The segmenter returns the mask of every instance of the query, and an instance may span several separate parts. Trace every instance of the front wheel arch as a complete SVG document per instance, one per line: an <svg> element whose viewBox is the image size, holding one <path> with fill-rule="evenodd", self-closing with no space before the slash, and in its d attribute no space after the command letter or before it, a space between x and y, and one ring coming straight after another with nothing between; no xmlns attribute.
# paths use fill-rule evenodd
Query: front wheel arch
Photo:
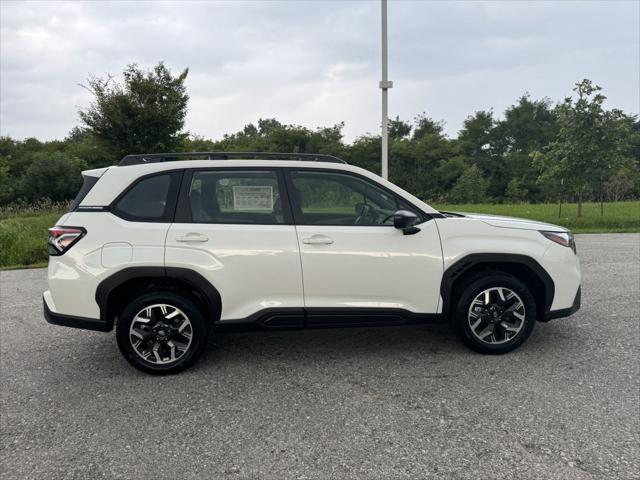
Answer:
<svg viewBox="0 0 640 480"><path fill-rule="evenodd" d="M531 292L536 302L537 321L543 320L545 314L550 311L555 292L555 286L553 280L540 264L534 259L525 255L493 253L489 254L470 254L457 261L445 270L441 286L441 295L443 303L442 313L445 318L451 318L455 310L455 304L461 288L469 278L481 272L496 271L511 275L524 283Z"/></svg>

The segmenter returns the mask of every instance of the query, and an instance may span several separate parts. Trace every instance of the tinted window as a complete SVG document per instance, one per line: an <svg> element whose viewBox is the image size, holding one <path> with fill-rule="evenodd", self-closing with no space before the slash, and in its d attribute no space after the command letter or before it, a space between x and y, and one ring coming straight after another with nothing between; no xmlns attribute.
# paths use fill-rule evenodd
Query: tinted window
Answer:
<svg viewBox="0 0 640 480"><path fill-rule="evenodd" d="M73 210L79 206L79 205L93 187L96 184L100 177L88 176L83 176L83 184L71 205L71 210Z"/></svg>
<svg viewBox="0 0 640 480"><path fill-rule="evenodd" d="M294 212L298 223L318 225L358 225L362 226L393 225L393 213L400 209L416 211L395 196L372 183L351 175L327 172L309 171L297 171L291 173L293 188Z"/></svg>
<svg viewBox="0 0 640 480"><path fill-rule="evenodd" d="M259 224L283 224L284 219L281 199L276 172L271 171L198 171L194 172L189 191L189 202L193 221L204 223Z"/></svg>
<svg viewBox="0 0 640 480"><path fill-rule="evenodd" d="M116 211L126 218L129 217L134 220L160 220L164 217L171 181L171 174L163 174L143 179L134 185L116 204Z"/></svg>

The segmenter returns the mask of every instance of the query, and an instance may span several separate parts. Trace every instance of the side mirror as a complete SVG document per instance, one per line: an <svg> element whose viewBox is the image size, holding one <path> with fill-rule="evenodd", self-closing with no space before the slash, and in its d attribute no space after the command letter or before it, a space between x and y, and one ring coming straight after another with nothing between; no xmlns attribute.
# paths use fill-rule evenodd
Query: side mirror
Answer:
<svg viewBox="0 0 640 480"><path fill-rule="evenodd" d="M412 212L405 210L399 210L394 213L393 217L394 221L394 227L398 229L402 230L404 235L409 235L414 234L420 231L420 229L414 225L419 221L419 217Z"/></svg>

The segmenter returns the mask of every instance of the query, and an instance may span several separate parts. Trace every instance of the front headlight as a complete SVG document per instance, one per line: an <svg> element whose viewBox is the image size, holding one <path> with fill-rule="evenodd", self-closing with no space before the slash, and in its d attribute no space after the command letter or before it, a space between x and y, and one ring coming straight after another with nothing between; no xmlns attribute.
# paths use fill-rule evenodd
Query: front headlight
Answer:
<svg viewBox="0 0 640 480"><path fill-rule="evenodd" d="M563 246L568 247L572 249L575 254L576 252L576 248L574 239L573 235L569 232L540 231L540 233L548 239L554 242Z"/></svg>

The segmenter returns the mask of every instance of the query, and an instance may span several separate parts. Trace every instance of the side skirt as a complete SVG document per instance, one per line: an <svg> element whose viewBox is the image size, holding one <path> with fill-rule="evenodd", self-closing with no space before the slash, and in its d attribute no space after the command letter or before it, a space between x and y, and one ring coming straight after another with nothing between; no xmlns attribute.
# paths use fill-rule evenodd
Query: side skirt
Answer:
<svg viewBox="0 0 640 480"><path fill-rule="evenodd" d="M218 321L215 325L216 330L227 331L250 330L287 330L309 328L331 328L388 326L418 324L444 320L444 314L420 314L401 309L385 308L376 309L362 308L287 308L285 309L268 309L260 311L244 319Z"/></svg>

